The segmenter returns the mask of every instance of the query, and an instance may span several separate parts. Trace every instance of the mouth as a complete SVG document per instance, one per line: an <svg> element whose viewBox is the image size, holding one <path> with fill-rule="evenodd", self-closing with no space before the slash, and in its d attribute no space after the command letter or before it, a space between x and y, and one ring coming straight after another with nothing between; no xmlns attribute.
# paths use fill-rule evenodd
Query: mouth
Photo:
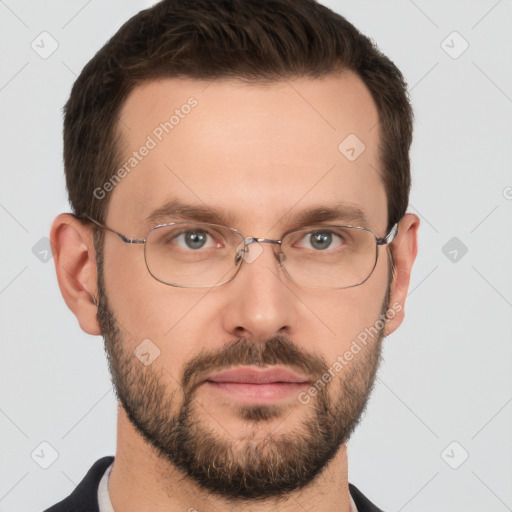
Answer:
<svg viewBox="0 0 512 512"><path fill-rule="evenodd" d="M238 367L209 375L204 383L208 389L246 404L269 403L297 396L300 391L311 385L309 378L286 369L280 368L257 369L253 367Z"/></svg>

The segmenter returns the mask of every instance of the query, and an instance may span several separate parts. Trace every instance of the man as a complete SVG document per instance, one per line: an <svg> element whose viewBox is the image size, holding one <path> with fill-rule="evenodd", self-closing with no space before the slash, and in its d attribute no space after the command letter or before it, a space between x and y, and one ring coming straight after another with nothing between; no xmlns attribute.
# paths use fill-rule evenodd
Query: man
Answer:
<svg viewBox="0 0 512 512"><path fill-rule="evenodd" d="M74 214L59 214L50 231L58 280L64 298L86 333L103 336L113 383L119 401L117 455L98 460L72 494L49 511L233 511L379 511L348 479L347 442L362 415L375 381L383 339L402 323L411 269L417 252L418 217L406 213L410 184L409 151L412 135L412 113L403 79L397 68L345 19L312 0L163 1L131 18L85 67L75 84L65 109L64 152L67 187Z"/></svg>

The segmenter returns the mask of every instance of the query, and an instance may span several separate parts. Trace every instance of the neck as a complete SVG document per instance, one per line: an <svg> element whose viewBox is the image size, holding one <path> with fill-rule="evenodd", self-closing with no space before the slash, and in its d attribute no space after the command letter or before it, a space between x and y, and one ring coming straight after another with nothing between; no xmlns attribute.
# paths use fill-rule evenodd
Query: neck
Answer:
<svg viewBox="0 0 512 512"><path fill-rule="evenodd" d="M348 474L346 446L341 446L336 455L317 478L305 488L274 499L253 501L230 500L208 492L183 475L166 460L159 456L154 448L134 429L123 408L119 406L116 456L109 479L108 490L114 511L133 512L153 512L186 511L217 512L221 510L226 512L239 511L242 506L246 512L283 512L301 510L321 510L325 512L350 512L350 496L348 486Z"/></svg>

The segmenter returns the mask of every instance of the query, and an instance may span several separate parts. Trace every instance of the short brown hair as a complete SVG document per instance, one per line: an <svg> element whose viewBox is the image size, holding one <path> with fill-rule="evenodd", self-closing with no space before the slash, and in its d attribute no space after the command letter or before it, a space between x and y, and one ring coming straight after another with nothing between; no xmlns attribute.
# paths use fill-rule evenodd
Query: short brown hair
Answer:
<svg viewBox="0 0 512 512"><path fill-rule="evenodd" d="M369 89L378 109L379 121L381 173L388 201L388 229L405 214L409 199L410 181L409 151L412 140L413 114L408 97L406 84L400 71L372 42L343 17L313 0L163 0L150 8L142 11L127 21L87 64L76 81L64 110L64 160L67 188L73 212L79 216L88 215L103 223L109 200L95 198L94 190L103 185L115 173L121 162L121 141L118 129L119 113L129 93L143 81L160 78L183 77L200 79L237 78L253 82L269 82L298 77L319 77L345 68L354 71Z"/></svg>

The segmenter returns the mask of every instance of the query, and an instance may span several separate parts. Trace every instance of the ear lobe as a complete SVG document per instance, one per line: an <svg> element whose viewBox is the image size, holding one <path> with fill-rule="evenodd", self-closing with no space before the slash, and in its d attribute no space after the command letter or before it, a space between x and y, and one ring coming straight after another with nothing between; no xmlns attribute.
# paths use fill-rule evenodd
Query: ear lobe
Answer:
<svg viewBox="0 0 512 512"><path fill-rule="evenodd" d="M394 332L403 321L406 296L409 288L410 278L412 267L417 255L417 236L420 220L417 215L409 213L400 220L398 235L392 243L392 248L395 267L394 276L390 284L390 307L395 309L396 313L393 318L390 318L386 324L385 331L386 336Z"/></svg>
<svg viewBox="0 0 512 512"><path fill-rule="evenodd" d="M101 335L101 329L96 318L97 310L97 273L93 240L93 233L90 227L69 214L61 214L54 221L51 229L50 238L57 277L60 290L66 303L77 318L80 326L87 333L93 335Z"/></svg>

